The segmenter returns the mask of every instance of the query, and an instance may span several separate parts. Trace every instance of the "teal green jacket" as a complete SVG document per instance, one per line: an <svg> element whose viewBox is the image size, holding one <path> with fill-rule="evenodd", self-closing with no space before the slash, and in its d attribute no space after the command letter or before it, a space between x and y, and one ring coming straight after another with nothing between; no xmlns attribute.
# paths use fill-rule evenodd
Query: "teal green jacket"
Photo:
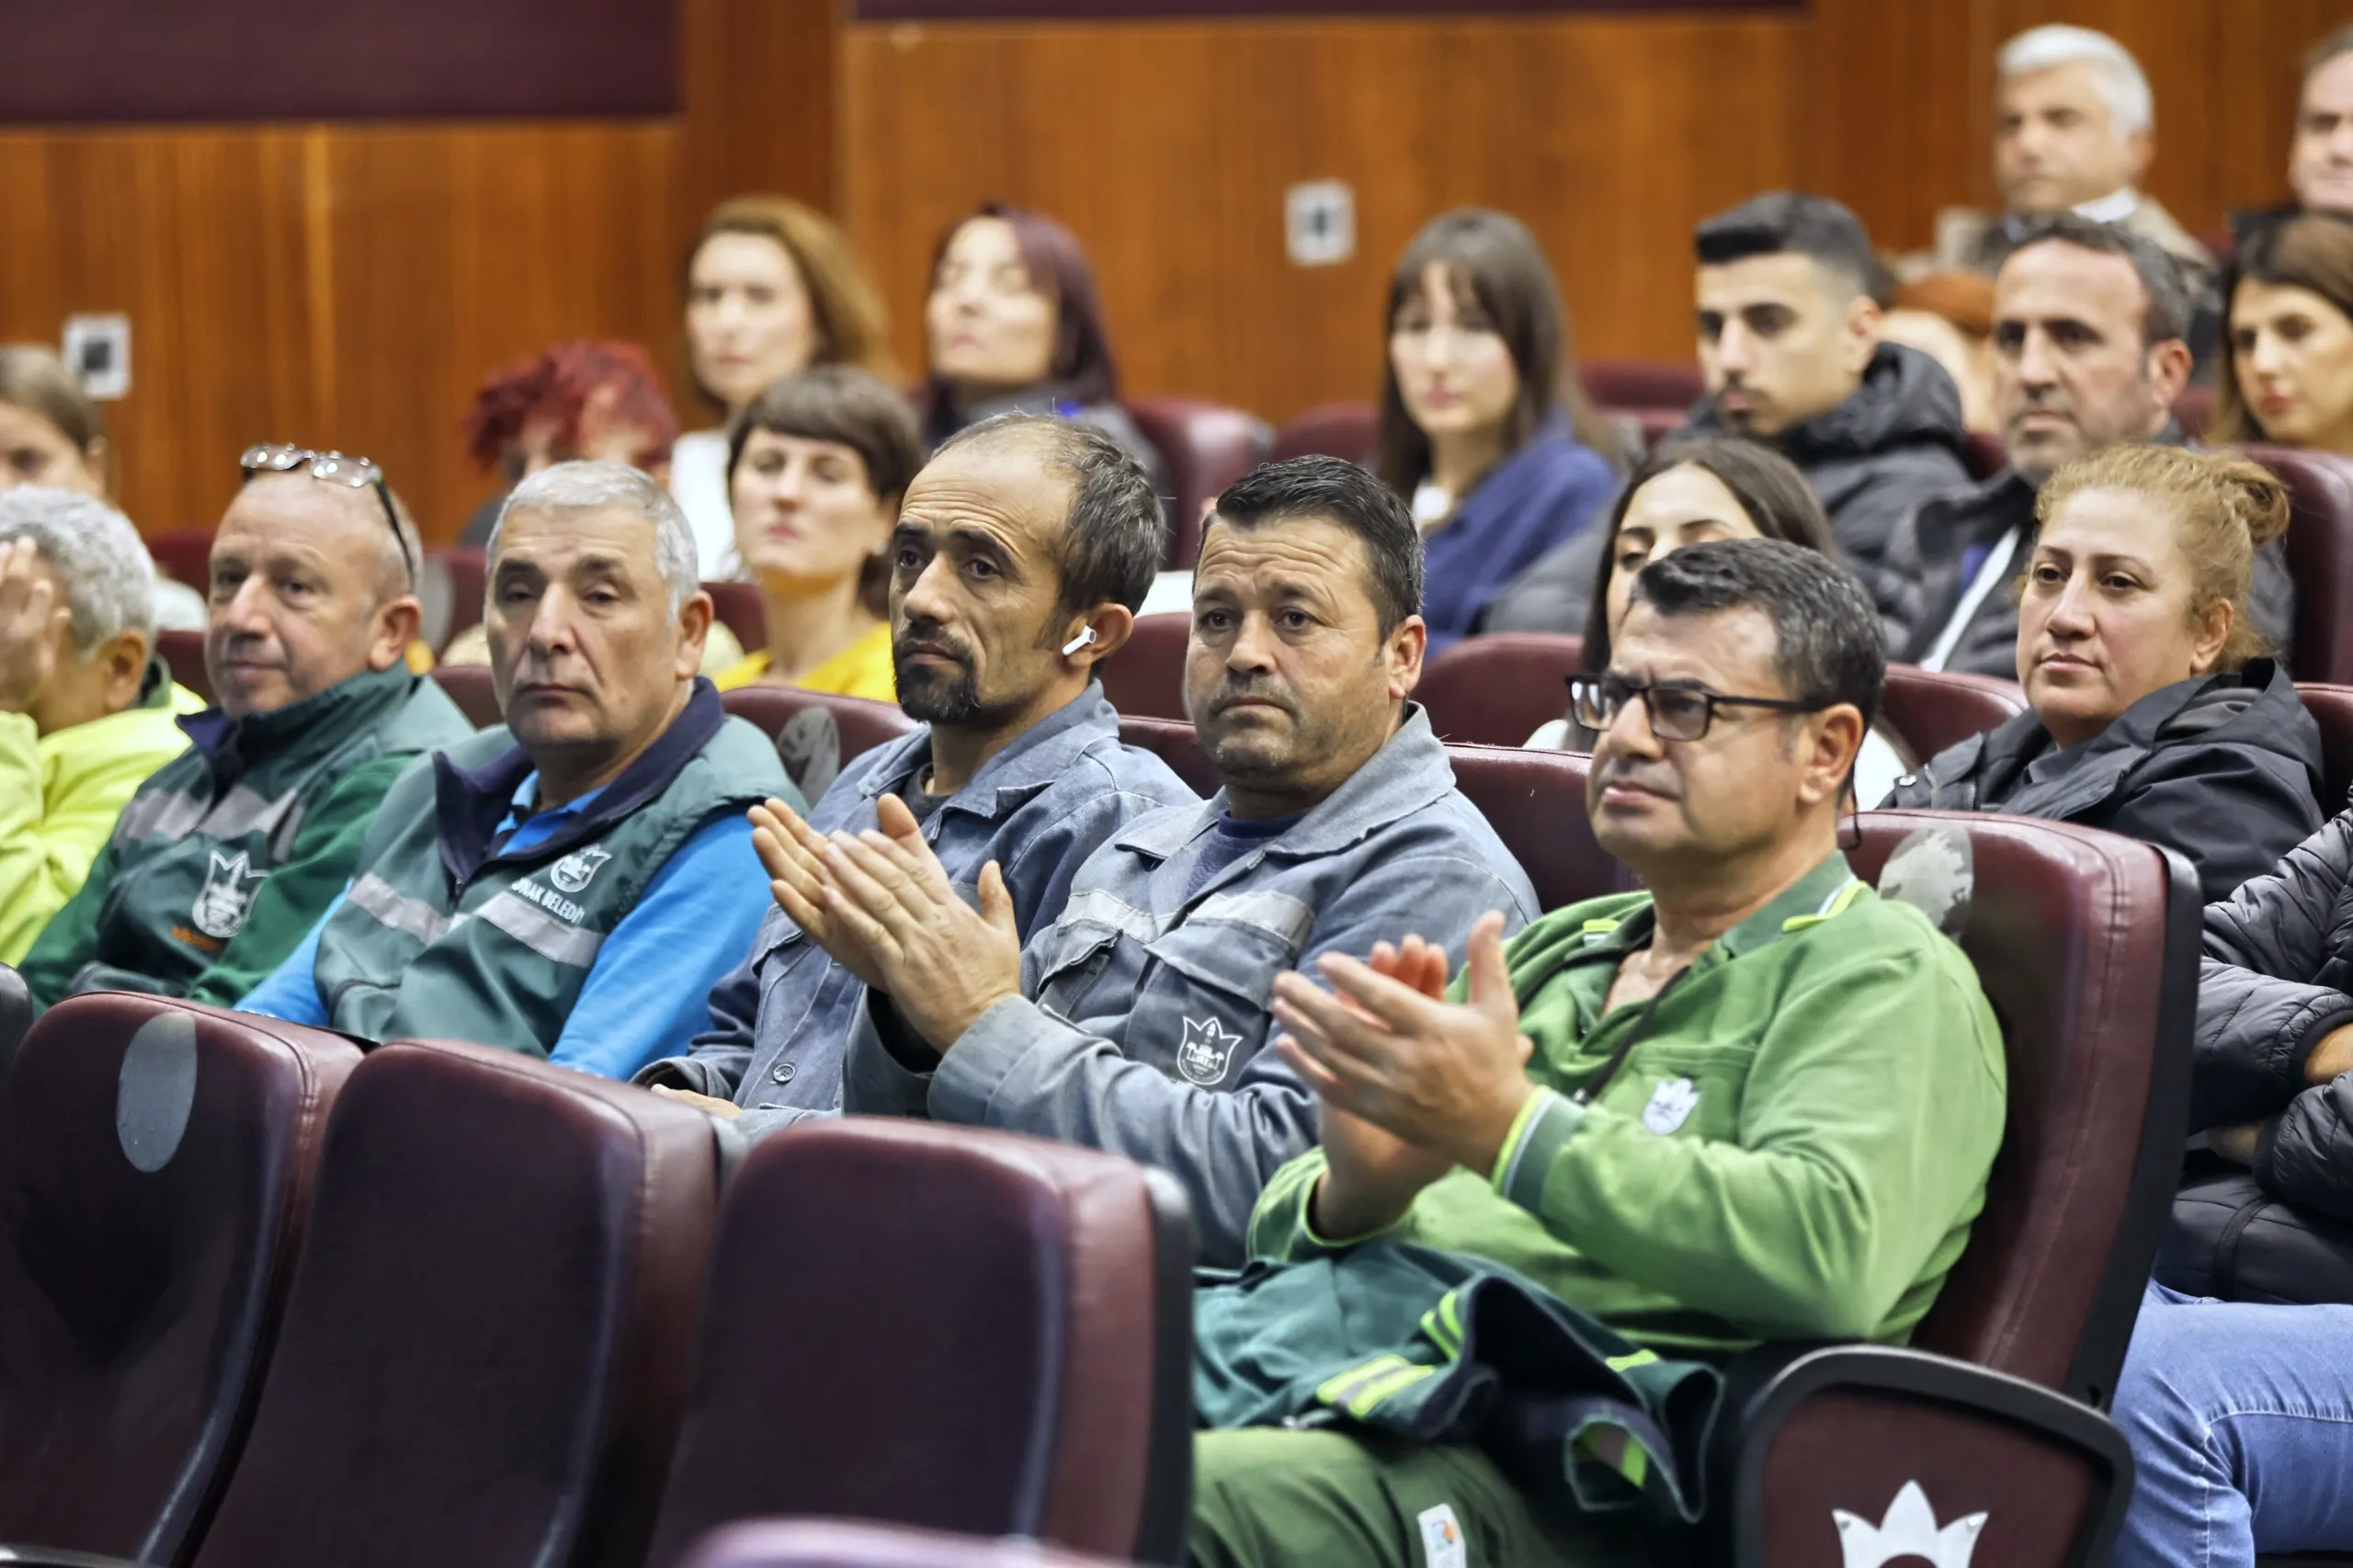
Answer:
<svg viewBox="0 0 2353 1568"><path fill-rule="evenodd" d="M1602 1009L1621 960L1648 941L1654 917L1648 894L1620 895L1563 909L1523 930L1506 949L1538 1088L1490 1173L1457 1170L1427 1189L1381 1239L1468 1254L1509 1267L1634 1342L1661 1353L1717 1357L1766 1338L1906 1339L1933 1300L1978 1213L2005 1120L2006 1063L1998 1028L1968 960L1915 909L1879 899L1836 854L1708 950L1658 997L1643 1029L1644 1004ZM1308 1209L1324 1158L1317 1149L1277 1172L1252 1215L1251 1255L1280 1262L1325 1256L1344 1246L1313 1234ZM1632 1040L1621 1066L1603 1082L1608 1062Z"/></svg>

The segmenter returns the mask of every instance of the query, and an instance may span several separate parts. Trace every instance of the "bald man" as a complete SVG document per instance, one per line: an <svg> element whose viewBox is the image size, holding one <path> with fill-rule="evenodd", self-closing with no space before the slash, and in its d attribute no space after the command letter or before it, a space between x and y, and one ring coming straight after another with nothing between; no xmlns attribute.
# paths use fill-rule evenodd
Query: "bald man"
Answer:
<svg viewBox="0 0 2353 1568"><path fill-rule="evenodd" d="M421 620L414 583L420 552L413 525L370 461L269 445L247 450L241 465L245 483L222 520L210 552L206 665L219 705L180 721L193 744L136 793L81 890L45 928L20 967L40 1006L97 988L136 990L227 1006L286 959L343 887L386 790L412 756L466 738L473 728L435 683L411 674L403 656Z"/></svg>

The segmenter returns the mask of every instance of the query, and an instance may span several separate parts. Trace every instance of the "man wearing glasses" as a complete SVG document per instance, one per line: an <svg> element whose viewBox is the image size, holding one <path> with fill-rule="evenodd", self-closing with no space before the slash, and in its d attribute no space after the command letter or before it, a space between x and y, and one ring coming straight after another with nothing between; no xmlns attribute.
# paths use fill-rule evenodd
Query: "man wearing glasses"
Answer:
<svg viewBox="0 0 2353 1568"><path fill-rule="evenodd" d="M1322 964L1275 983L1276 1051L1320 1096L1321 1145L1279 1172L1255 1208L1248 1252L1278 1267L1196 1298L1201 1421L1195 1515L1195 1563L1548 1564L1651 1560L1637 1511L1586 1512L1595 1503L1690 1505L1659 1430L1703 1363L1767 1338L1906 1339L1963 1247L2003 1129L2006 1074L2000 1034L1969 961L1915 909L1882 901L1853 876L1836 845L1840 801L1884 677L1879 620L1861 585L1819 555L1777 540L1696 544L1643 569L1606 676L1574 684L1579 720L1598 733L1587 798L1595 834L1648 888L1555 911L1508 942L1493 915L1472 931L1464 980L1421 937ZM1514 1381L1513 1366L1562 1372L1565 1353L1590 1373L1574 1395ZM1472 1361L1498 1382L1470 1390Z"/></svg>
<svg viewBox="0 0 2353 1568"><path fill-rule="evenodd" d="M222 518L210 552L206 664L219 706L182 720L192 747L148 779L125 811L81 890L48 925L20 968L41 1006L85 990L122 988L231 1005L287 956L342 888L385 791L411 757L466 737L473 728L435 683L410 673L404 657L419 624L416 535L378 469L369 460L285 446L256 446L243 456L244 484Z"/></svg>

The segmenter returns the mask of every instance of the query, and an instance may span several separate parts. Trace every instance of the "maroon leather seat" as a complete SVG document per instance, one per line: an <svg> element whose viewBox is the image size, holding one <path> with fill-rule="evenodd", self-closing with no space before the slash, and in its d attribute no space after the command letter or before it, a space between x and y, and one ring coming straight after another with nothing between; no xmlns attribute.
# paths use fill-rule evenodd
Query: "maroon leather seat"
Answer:
<svg viewBox="0 0 2353 1568"><path fill-rule="evenodd" d="M1120 728L1123 744L1157 755L1183 782L1206 800L1222 789L1222 778L1191 723L1183 721L1122 716Z"/></svg>
<svg viewBox="0 0 2353 1568"><path fill-rule="evenodd" d="M1130 639L1111 658L1097 667L1106 697L1121 715L1181 720L1188 718L1184 703L1185 664L1192 618L1180 612L1148 615L1137 619Z"/></svg>
<svg viewBox="0 0 2353 1568"><path fill-rule="evenodd" d="M1588 398L1597 407L1608 410L1665 409L1686 410L1704 393L1701 369L1694 360L1596 359L1581 365L1577 376Z"/></svg>
<svg viewBox="0 0 2353 1568"><path fill-rule="evenodd" d="M427 554L427 567L440 574L448 606L448 617L435 649L437 654L451 639L483 622L487 584L485 554L481 549L455 547Z"/></svg>
<svg viewBox="0 0 2353 1568"><path fill-rule="evenodd" d="M890 1119L849 1119L805 1127L756 1145L731 1188L713 1253L694 1385L650 1562L666 1568L713 1526L764 1515L860 1518L984 1535L1020 1535L1083 1551L1163 1562L1178 1562L1190 1506L1192 1224L1173 1178L1097 1152L994 1132Z"/></svg>
<svg viewBox="0 0 2353 1568"><path fill-rule="evenodd" d="M755 724L774 740L789 775L812 804L824 793L845 764L867 751L909 733L917 723L894 704L783 687L760 685L735 688L720 694L726 711Z"/></svg>
<svg viewBox="0 0 2353 1568"><path fill-rule="evenodd" d="M204 593L210 580L210 557L215 530L210 528L178 529L149 537L145 541L150 556L160 573L181 584Z"/></svg>
<svg viewBox="0 0 2353 1568"><path fill-rule="evenodd" d="M410 1568L431 1562L482 1568L635 1568L644 1558L685 1387L727 1134L712 1118L670 1099L503 1051L453 1043L395 1041L373 1051L351 1075L330 1120L310 1227L249 1440L196 1560L199 1568Z"/></svg>
<svg viewBox="0 0 2353 1568"><path fill-rule="evenodd" d="M703 582L700 588L712 598L715 619L726 627L748 654L767 648L764 606L755 585L739 582Z"/></svg>
<svg viewBox="0 0 2353 1568"><path fill-rule="evenodd" d="M1414 696L1428 710L1434 729L1448 742L1506 746L1520 746L1542 724L1564 717L1568 705L1567 679L1582 668L1582 637L1543 633L1497 633L1465 638L1427 661Z"/></svg>
<svg viewBox="0 0 2353 1568"><path fill-rule="evenodd" d="M185 1562L241 1451L274 1342L331 1108L360 1053L338 1036L170 999L107 992L63 1001L28 1031L0 1098L0 1540L125 1557L158 1564Z"/></svg>
<svg viewBox="0 0 2353 1568"><path fill-rule="evenodd" d="M1190 569L1198 555L1203 510L1220 493L1263 461L1272 444L1274 435L1265 421L1245 411L1195 398L1148 397L1126 403L1125 411L1163 458L1172 490L1165 565L1173 569Z"/></svg>
<svg viewBox="0 0 2353 1568"><path fill-rule="evenodd" d="M487 665L439 665L430 674L461 712L477 729L489 728L503 722L492 671Z"/></svg>
<svg viewBox="0 0 2353 1568"><path fill-rule="evenodd" d="M2205 435L2211 423L2216 397L2215 389L2211 385L2186 386L2174 403L2173 414L2187 437L2195 439Z"/></svg>
<svg viewBox="0 0 2353 1568"><path fill-rule="evenodd" d="M2016 683L1966 673L1927 671L1908 665L1888 665L1881 716L1921 763L1957 743L1995 727L2027 709L2022 688Z"/></svg>
<svg viewBox="0 0 2353 1568"><path fill-rule="evenodd" d="M2299 682L2299 695L2320 729L2324 756L2325 795L2321 805L2330 814L2346 809L2353 796L2353 687Z"/></svg>
<svg viewBox="0 0 2353 1568"><path fill-rule="evenodd" d="M2251 444L2243 450L2277 474L2290 490L2293 516L2284 542L2288 563L2296 586L2296 616L2290 665L2300 679L2353 685L2353 461L2318 451Z"/></svg>
<svg viewBox="0 0 2353 1568"><path fill-rule="evenodd" d="M1528 874L1543 910L1550 911L1586 898L1631 890L1636 885L1630 872L1595 842L1586 812L1586 791L1591 758L1581 755L1542 750L1449 744L1447 750L1460 790L1472 801Z"/></svg>
<svg viewBox="0 0 2353 1568"><path fill-rule="evenodd" d="M687 1560L686 1568L1115 1568L1108 1559L1066 1553L1020 1540L993 1540L837 1521L798 1521L740 1525L713 1533Z"/></svg>
<svg viewBox="0 0 2353 1568"><path fill-rule="evenodd" d="M1990 479L2008 466L2007 453L1996 433L1984 431L1969 431L1965 436L1962 452L1964 465L1972 480L1982 482Z"/></svg>
<svg viewBox="0 0 2353 1568"><path fill-rule="evenodd" d="M1375 406L1368 402L1342 402L1313 406L1276 428L1270 458L1277 461L1307 455L1326 455L1369 466L1374 462L1378 417Z"/></svg>
<svg viewBox="0 0 2353 1568"><path fill-rule="evenodd" d="M156 652L165 661L173 679L209 702L217 700L204 659L204 633L196 631L164 629L156 632Z"/></svg>

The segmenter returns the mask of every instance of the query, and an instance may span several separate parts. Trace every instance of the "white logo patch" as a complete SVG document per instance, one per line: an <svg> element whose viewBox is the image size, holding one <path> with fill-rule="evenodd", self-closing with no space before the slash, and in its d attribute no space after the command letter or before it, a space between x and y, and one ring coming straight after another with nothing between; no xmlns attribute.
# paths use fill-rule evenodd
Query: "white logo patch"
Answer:
<svg viewBox="0 0 2353 1568"><path fill-rule="evenodd" d="M1422 1511L1417 1517L1425 1556L1426 1568L1467 1568L1467 1543L1451 1505L1438 1504Z"/></svg>
<svg viewBox="0 0 2353 1568"><path fill-rule="evenodd" d="M1178 1069L1188 1080L1203 1086L1213 1086L1223 1080L1235 1048L1243 1041L1239 1034L1225 1030L1220 1021L1213 1017L1202 1020L1184 1019L1184 1038L1177 1055Z"/></svg>
<svg viewBox="0 0 2353 1568"><path fill-rule="evenodd" d="M1961 1518L1938 1530L1931 1506L1917 1482L1907 1482L1893 1498L1881 1523L1876 1527L1863 1517L1840 1510L1833 1510L1834 1522L1841 1539L1844 1568L1877 1568L1901 1558L1919 1558L1939 1568L1968 1568L1979 1536L1989 1516L1982 1512Z"/></svg>
<svg viewBox="0 0 2353 1568"><path fill-rule="evenodd" d="M598 846L588 846L568 855L555 864L551 872L551 881L563 892L576 893L585 890L602 865L612 858L612 853Z"/></svg>
<svg viewBox="0 0 2353 1568"><path fill-rule="evenodd" d="M1683 1126L1696 1108L1699 1096L1699 1090L1686 1077L1661 1081L1643 1112L1642 1122L1646 1130L1662 1136L1671 1135Z"/></svg>
<svg viewBox="0 0 2353 1568"><path fill-rule="evenodd" d="M252 900L267 873L250 870L248 852L241 851L230 858L212 850L206 881L192 905L191 920L196 929L205 936L224 941L235 936L248 915Z"/></svg>

